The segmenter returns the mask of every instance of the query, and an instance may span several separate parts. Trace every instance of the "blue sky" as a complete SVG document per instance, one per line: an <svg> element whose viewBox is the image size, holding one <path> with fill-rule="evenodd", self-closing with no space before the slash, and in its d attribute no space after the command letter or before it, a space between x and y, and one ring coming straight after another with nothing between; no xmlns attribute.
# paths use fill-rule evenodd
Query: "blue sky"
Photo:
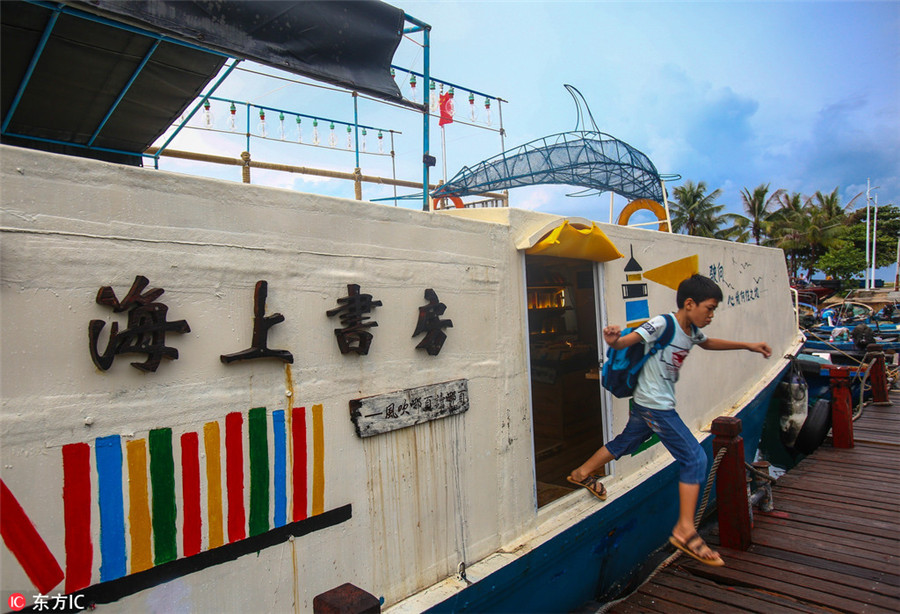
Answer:
<svg viewBox="0 0 900 614"><path fill-rule="evenodd" d="M710 190L722 189L718 202L732 212L741 212L740 191L763 183L806 195L839 187L844 204L865 188L869 177L879 204L900 203L900 2L604 2L477 1L391 2L407 13L432 25L431 71L435 77L507 100L502 109L506 149L575 127L575 106L562 84L571 83L583 93L600 129L646 153L662 173L679 173L684 179L669 184L669 190L687 180L704 181ZM217 94L341 121L353 118L352 99L346 94L283 82L264 82L247 73L236 73ZM362 173L416 180L421 179L421 116L363 99L359 101L360 123L396 130L394 167L389 157L363 155ZM498 133L456 123L445 128L443 142L435 119L432 124L432 152L439 160L431 179L440 179L445 163L448 175L503 151ZM574 188L542 186L512 191L511 205L602 220L609 217L609 197L567 198ZM345 151L260 141L251 143L253 159L352 171L355 156ZM352 186L340 181L254 172L254 182L352 197ZM209 150L236 157L245 146L242 138L190 130L171 147ZM417 35L402 43L393 63L422 72L423 53ZM457 92L457 118L468 115L467 93ZM163 160L160 168L196 172L189 164ZM390 196L390 190L365 186L365 198ZM327 143L327 127L319 125L322 141ZM226 109L216 111L217 121L225 121ZM491 110L494 128L499 117L496 106ZM269 135L278 128L269 114ZM236 168L221 176L239 179ZM402 201L400 206L419 207L420 202ZM397 76L409 96L405 74ZM482 97L475 99L478 112L483 115ZM338 143L346 144L346 134L338 131ZM371 132L366 149L376 150Z"/></svg>

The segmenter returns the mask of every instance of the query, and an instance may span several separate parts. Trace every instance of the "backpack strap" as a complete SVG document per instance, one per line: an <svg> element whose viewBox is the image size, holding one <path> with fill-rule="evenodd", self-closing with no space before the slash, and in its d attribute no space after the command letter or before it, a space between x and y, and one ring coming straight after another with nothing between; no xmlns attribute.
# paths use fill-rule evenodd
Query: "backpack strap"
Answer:
<svg viewBox="0 0 900 614"><path fill-rule="evenodd" d="M655 353L667 347L673 340L675 333L675 329L678 325L677 320L669 313L663 315L667 324L665 329L662 334L653 345L649 353Z"/></svg>

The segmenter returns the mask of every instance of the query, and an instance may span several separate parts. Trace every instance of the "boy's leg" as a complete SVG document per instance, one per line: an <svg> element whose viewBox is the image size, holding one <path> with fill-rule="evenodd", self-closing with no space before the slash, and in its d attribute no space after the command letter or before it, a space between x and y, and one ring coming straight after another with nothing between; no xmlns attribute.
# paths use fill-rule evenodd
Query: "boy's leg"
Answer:
<svg viewBox="0 0 900 614"><path fill-rule="evenodd" d="M697 534L694 524L694 517L700 489L700 485L679 482L679 518L671 533L674 538L691 549L698 557L711 561L721 561L721 557L718 552L712 550Z"/></svg>
<svg viewBox="0 0 900 614"><path fill-rule="evenodd" d="M637 410L649 420L653 429L660 437L661 442L678 462L680 467L679 488L679 510L678 519L671 535L681 543L687 545L699 557L706 560L721 560L720 556L709 548L699 537L692 540L696 534L694 520L701 484L706 478L706 455L694 436L675 411L652 410L638 406Z"/></svg>
<svg viewBox="0 0 900 614"><path fill-rule="evenodd" d="M571 477L575 480L580 482L586 479L587 477L596 473L605 465L615 458L609 451L605 445L597 451L583 464L571 472Z"/></svg>
<svg viewBox="0 0 900 614"><path fill-rule="evenodd" d="M629 420L622 432L606 445L602 447L585 462L571 473L570 477L579 482L596 473L602 469L604 465L636 449L654 433L638 412L632 410L629 415Z"/></svg>

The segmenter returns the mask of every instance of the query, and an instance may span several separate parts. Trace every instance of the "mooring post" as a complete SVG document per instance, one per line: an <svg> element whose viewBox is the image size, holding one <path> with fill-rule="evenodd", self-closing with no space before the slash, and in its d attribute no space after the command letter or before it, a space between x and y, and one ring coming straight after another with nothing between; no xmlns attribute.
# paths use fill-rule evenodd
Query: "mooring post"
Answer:
<svg viewBox="0 0 900 614"><path fill-rule="evenodd" d="M313 614L379 614L381 610L381 603L376 597L362 589L350 583L346 583L314 597L313 604Z"/></svg>
<svg viewBox="0 0 900 614"><path fill-rule="evenodd" d="M726 452L720 462L716 477L716 489L720 542L723 547L739 550L747 550L751 543L751 524L743 441L741 436L742 426L741 420L735 417L723 417L717 418L713 421L711 431L714 435L713 446L713 457L717 457L720 449L725 448Z"/></svg>
<svg viewBox="0 0 900 614"><path fill-rule="evenodd" d="M828 367L832 399L832 444L834 448L853 448L854 444L852 415L853 411L853 404L850 388L849 373L848 369L841 367Z"/></svg>
<svg viewBox="0 0 900 614"><path fill-rule="evenodd" d="M874 404L879 405L890 405L888 394L888 387L885 362L885 356L882 346L878 344L870 344L866 349L870 358L875 359L869 375L869 381L871 382Z"/></svg>

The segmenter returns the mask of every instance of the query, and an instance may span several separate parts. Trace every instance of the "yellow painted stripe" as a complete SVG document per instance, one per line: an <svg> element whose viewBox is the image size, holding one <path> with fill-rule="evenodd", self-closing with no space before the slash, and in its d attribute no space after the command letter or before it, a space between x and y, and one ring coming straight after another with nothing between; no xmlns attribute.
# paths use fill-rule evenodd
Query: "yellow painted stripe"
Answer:
<svg viewBox="0 0 900 614"><path fill-rule="evenodd" d="M126 450L128 467L129 513L131 556L131 574L148 569L153 566L152 555L152 538L148 488L147 461L147 449L146 440L140 439L126 442Z"/></svg>
<svg viewBox="0 0 900 614"><path fill-rule="evenodd" d="M221 476L221 459L220 430L218 422L209 422L204 425L204 443L206 455L207 501L207 507L209 534L209 549L216 548L224 544L223 514Z"/></svg>
<svg viewBox="0 0 900 614"><path fill-rule="evenodd" d="M642 280L642 276L639 272L638 274L627 274L625 279L629 282L633 282Z"/></svg>
<svg viewBox="0 0 900 614"><path fill-rule="evenodd" d="M323 419L323 406L320 404L312 406L313 447L312 515L317 515L324 512L324 442Z"/></svg>

